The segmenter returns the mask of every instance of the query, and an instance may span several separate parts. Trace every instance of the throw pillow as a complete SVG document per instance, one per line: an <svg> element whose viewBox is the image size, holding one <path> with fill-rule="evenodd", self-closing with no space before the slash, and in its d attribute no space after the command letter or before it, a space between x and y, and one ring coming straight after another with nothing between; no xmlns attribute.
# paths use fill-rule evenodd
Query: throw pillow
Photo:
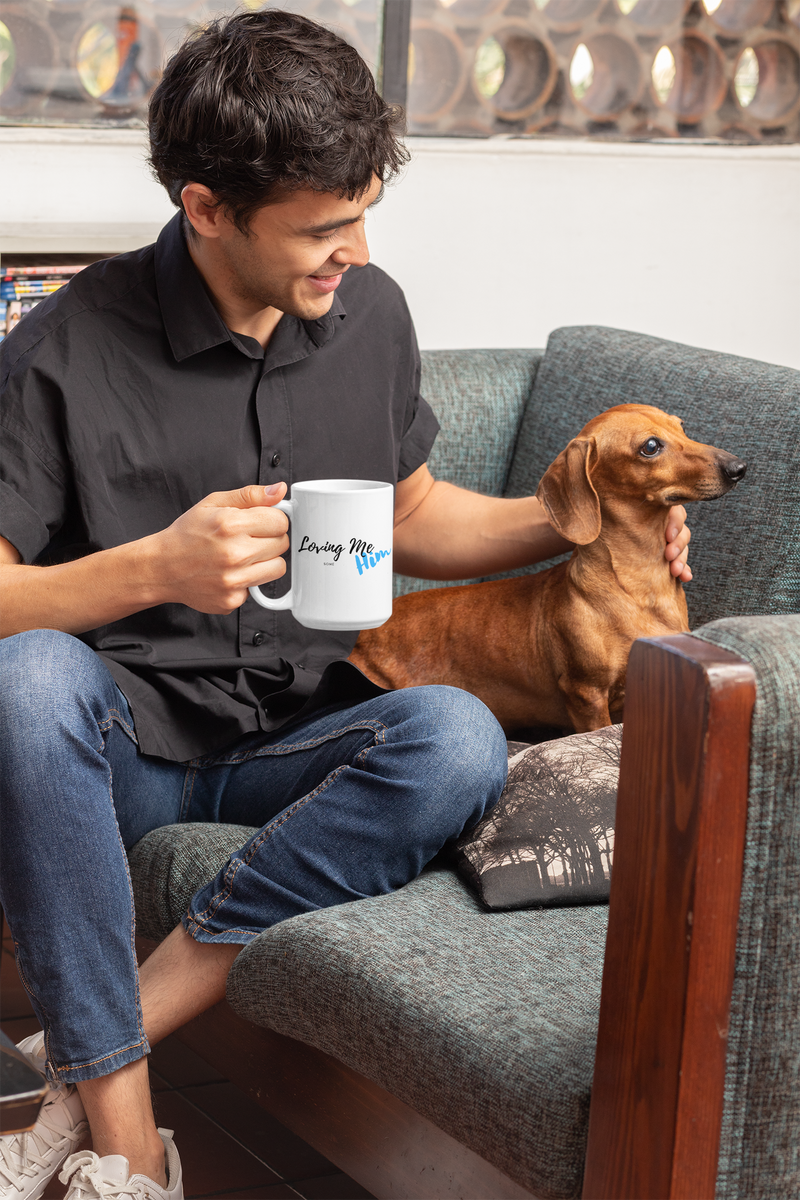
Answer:
<svg viewBox="0 0 800 1200"><path fill-rule="evenodd" d="M614 820L622 735L621 724L518 749L519 743L510 743L509 775L505 789L493 810L456 843L456 868L488 909L496 910L606 902L609 895L614 836Z"/></svg>

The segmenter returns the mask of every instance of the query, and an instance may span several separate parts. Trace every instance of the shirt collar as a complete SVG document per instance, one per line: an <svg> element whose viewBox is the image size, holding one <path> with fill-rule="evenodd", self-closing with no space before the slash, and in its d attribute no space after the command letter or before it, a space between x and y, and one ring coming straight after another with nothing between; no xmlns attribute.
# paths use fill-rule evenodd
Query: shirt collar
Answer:
<svg viewBox="0 0 800 1200"><path fill-rule="evenodd" d="M187 248L183 231L182 214L178 213L161 231L155 246L155 275L159 304L168 340L176 361L181 362L193 355L228 341L250 359L264 358L263 350L254 339L235 335L227 328L209 296ZM338 293L334 293L333 301L330 311L318 320L302 321L295 317L283 316L279 328L292 323L290 339L294 344L294 357L301 358L326 344L335 333L335 317L344 318L346 313ZM290 330L282 328L283 340Z"/></svg>

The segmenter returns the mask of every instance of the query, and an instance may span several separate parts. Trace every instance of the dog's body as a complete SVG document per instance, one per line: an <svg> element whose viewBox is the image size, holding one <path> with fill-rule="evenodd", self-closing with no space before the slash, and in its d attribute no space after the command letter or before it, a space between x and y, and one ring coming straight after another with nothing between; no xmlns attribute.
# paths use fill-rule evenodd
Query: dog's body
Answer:
<svg viewBox="0 0 800 1200"><path fill-rule="evenodd" d="M622 718L626 667L631 644L638 637L688 632L687 609L682 584L672 575L664 556L666 518L671 504L723 495L744 475L745 467L734 455L688 440L678 419L648 406L620 405L595 418L552 464L536 492L556 530L577 545L569 562L520 578L413 593L400 598L388 623L361 634L350 659L370 678L387 689L443 683L468 690L484 701L506 731L537 725L571 727L580 732L602 727Z"/></svg>

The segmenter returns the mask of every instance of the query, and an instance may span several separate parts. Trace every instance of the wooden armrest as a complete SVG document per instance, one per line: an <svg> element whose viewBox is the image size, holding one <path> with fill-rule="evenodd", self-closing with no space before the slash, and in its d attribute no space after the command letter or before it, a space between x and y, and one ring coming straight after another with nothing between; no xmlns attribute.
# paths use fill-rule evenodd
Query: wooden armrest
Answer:
<svg viewBox="0 0 800 1200"><path fill-rule="evenodd" d="M728 1021L733 978L747 811L751 716L756 693L753 668L736 656L689 634L635 642L629 661L610 909L583 1194L586 1200L714 1200L722 1110Z"/></svg>

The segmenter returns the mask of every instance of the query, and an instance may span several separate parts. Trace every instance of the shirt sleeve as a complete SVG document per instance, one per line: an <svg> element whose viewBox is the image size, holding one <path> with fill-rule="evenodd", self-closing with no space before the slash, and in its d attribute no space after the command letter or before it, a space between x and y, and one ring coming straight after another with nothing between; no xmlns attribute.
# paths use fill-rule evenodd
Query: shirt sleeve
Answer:
<svg viewBox="0 0 800 1200"><path fill-rule="evenodd" d="M398 482L406 478L426 462L440 428L439 423L431 407L420 394L421 366L419 351L414 337L415 368L413 388L406 414L406 424L401 441L398 474Z"/></svg>
<svg viewBox="0 0 800 1200"><path fill-rule="evenodd" d="M47 546L64 521L68 488L68 474L59 451L62 436L58 392L51 379L24 355L10 366L6 365L2 373L0 387L0 534L16 547L25 563L32 563Z"/></svg>

